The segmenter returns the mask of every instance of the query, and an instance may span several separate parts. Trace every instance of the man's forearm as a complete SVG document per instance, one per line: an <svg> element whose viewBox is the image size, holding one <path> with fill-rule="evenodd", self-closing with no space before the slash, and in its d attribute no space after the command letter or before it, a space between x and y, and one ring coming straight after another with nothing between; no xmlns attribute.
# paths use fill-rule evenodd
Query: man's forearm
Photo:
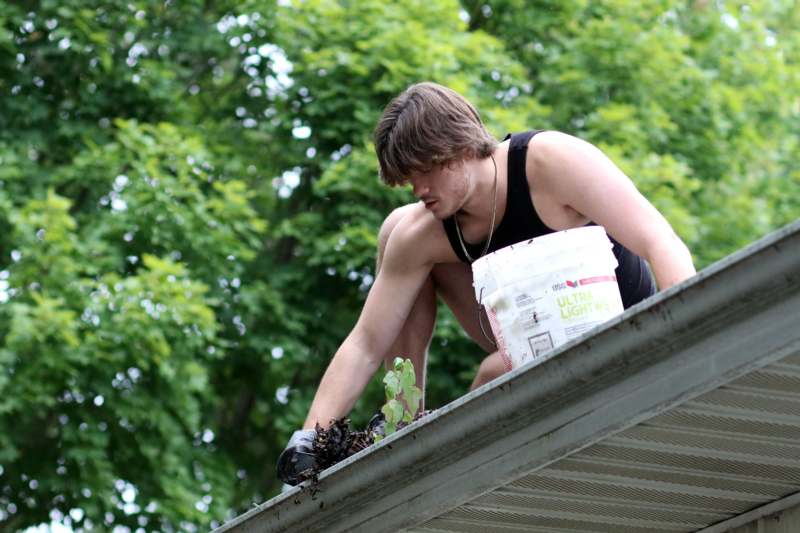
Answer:
<svg viewBox="0 0 800 533"><path fill-rule="evenodd" d="M647 258L653 270L659 290L664 290L690 277L696 273L689 250L679 237L675 236L667 241L661 241L655 246L650 249Z"/></svg>
<svg viewBox="0 0 800 533"><path fill-rule="evenodd" d="M382 360L365 355L352 338L348 337L334 356L322 379L303 427L307 429L313 429L317 423L326 428L335 420L347 415L380 365Z"/></svg>

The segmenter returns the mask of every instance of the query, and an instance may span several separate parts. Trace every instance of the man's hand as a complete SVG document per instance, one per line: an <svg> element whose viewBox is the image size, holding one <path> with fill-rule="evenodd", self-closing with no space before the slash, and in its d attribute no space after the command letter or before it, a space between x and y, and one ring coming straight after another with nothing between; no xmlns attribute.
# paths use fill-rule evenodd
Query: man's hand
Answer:
<svg viewBox="0 0 800 533"><path fill-rule="evenodd" d="M386 436L386 430L385 428L386 424L385 415L379 410L370 420L367 425L366 430L369 438L374 439L376 434L382 438Z"/></svg>
<svg viewBox="0 0 800 533"><path fill-rule="evenodd" d="M314 441L317 435L316 431L312 429L295 431L289 441L285 449L281 454L278 460L277 467L277 474L280 480L291 485L296 485L304 479L300 474L310 469L314 468L317 464L317 458L313 451Z"/></svg>

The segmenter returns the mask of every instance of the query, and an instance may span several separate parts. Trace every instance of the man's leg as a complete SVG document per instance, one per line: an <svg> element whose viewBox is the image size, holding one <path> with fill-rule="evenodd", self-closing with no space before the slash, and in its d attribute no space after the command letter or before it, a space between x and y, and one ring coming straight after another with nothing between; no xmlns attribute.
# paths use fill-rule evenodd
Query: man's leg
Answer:
<svg viewBox="0 0 800 533"><path fill-rule="evenodd" d="M492 331L484 311L479 306L474 296L473 282L471 268L468 264L455 264L437 265L434 269L432 276L436 290L451 310L467 334L488 354L481 363L469 390L472 390L492 380L506 372L505 365L496 347Z"/></svg>
<svg viewBox="0 0 800 533"><path fill-rule="evenodd" d="M486 357L481 363L469 390L473 390L482 385L498 377L508 371L507 370L505 364L499 352L495 351Z"/></svg>
<svg viewBox="0 0 800 533"><path fill-rule="evenodd" d="M394 357L399 356L411 359L415 368L417 383L424 395L426 374L427 354L435 326L437 293L443 299L466 332L489 356L484 359L469 390L471 390L499 376L506 371L502 360L495 347L492 333L485 314L479 320L479 307L474 296L471 267L465 263L436 264L420 292L401 331L384 358L386 368L390 370ZM391 232L410 206L404 206L393 211L385 220L381 227L379 234L377 269L379 270L385 247Z"/></svg>
<svg viewBox="0 0 800 533"><path fill-rule="evenodd" d="M433 334L436 316L436 293L433 280L430 276L423 285L405 323L398 336L384 357L384 363L387 370L392 369L394 358L398 356L410 359L414 366L417 384L424 394L419 408L424 409L424 397L428 348ZM391 232L400 220L408 211L411 205L395 209L386 219L380 229L378 237L378 251L376 271L380 270L385 247Z"/></svg>

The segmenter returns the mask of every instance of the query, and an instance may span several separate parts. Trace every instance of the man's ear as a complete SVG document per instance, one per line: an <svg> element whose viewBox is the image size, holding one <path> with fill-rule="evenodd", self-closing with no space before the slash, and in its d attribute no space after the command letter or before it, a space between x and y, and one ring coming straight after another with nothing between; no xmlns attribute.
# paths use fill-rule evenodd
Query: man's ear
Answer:
<svg viewBox="0 0 800 533"><path fill-rule="evenodd" d="M466 159L458 159L456 160L451 160L441 166L450 171L458 171L463 170L466 164Z"/></svg>

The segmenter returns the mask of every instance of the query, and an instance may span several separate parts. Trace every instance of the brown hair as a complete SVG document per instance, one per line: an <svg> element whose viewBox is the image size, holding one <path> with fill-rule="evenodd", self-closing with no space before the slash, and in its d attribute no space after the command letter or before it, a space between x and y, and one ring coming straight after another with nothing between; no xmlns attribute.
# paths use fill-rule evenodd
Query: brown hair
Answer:
<svg viewBox="0 0 800 533"><path fill-rule="evenodd" d="M475 107L462 96L449 88L430 82L422 82L409 87L394 99L386 108L376 127L374 134L375 147L380 166L381 180L392 186L404 183L412 173L429 171L435 167L466 159L488 157L497 145L497 141L486 129Z"/></svg>

